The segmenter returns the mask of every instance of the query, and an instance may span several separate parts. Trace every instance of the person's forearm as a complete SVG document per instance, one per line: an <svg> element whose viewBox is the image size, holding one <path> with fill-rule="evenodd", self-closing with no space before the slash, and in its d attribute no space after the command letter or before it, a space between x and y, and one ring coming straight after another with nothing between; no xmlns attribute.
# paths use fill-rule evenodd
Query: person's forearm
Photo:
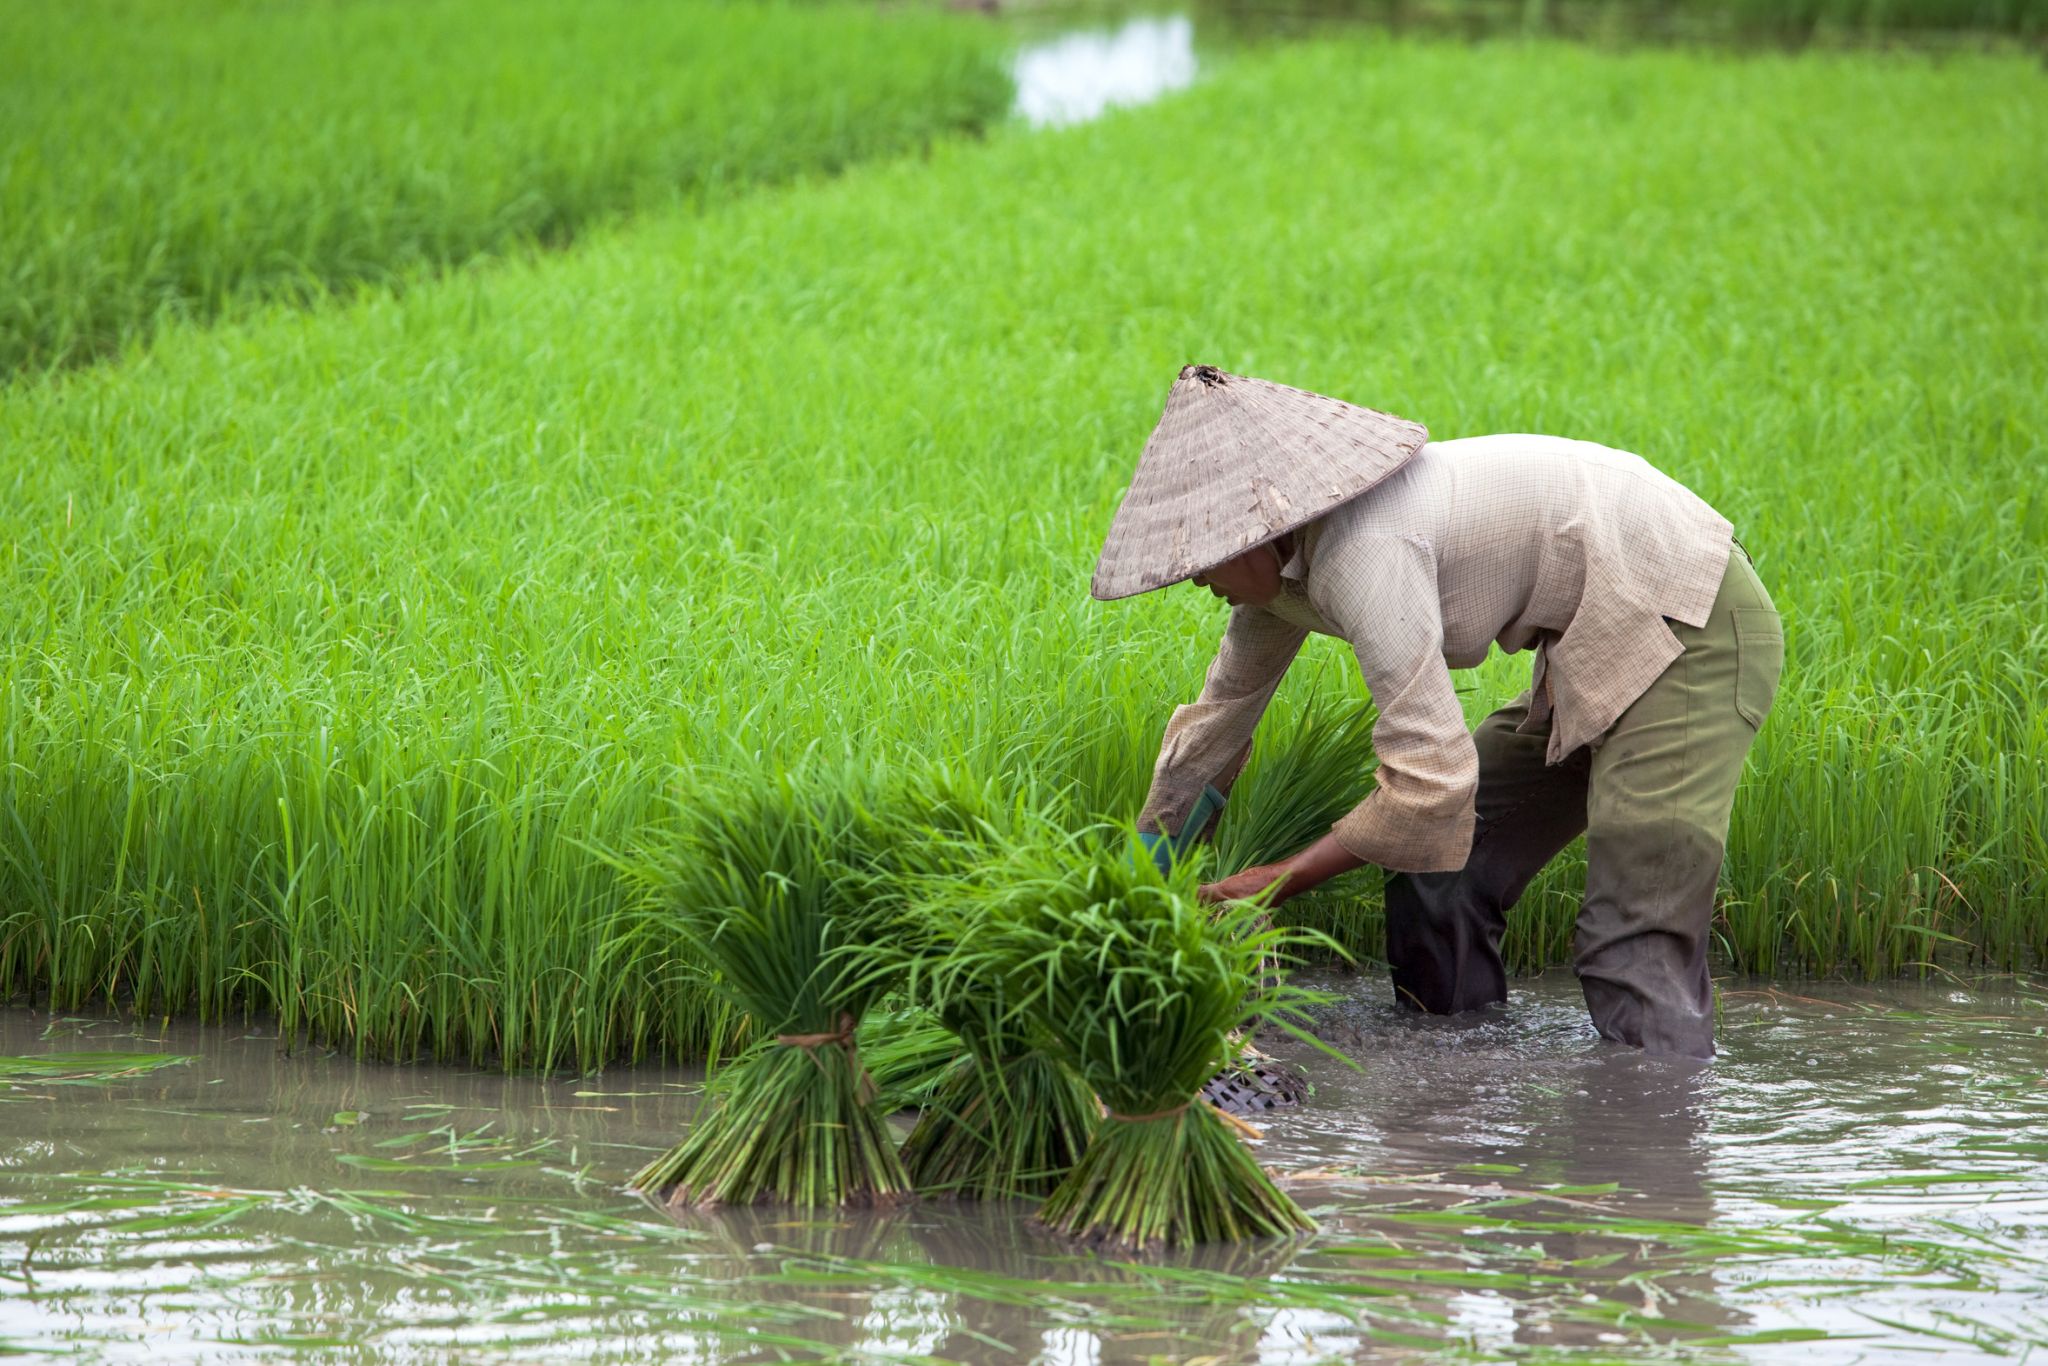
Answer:
<svg viewBox="0 0 2048 1366"><path fill-rule="evenodd" d="M1362 866L1364 862L1338 842L1333 835L1327 835L1294 855L1278 862L1246 869L1200 888L1203 900L1213 903L1250 898L1270 890L1273 905L1313 888L1334 877Z"/></svg>
<svg viewBox="0 0 2048 1366"><path fill-rule="evenodd" d="M1336 876L1364 866L1364 861L1345 848L1333 834L1327 834L1286 861L1287 875L1279 894L1283 899L1308 891Z"/></svg>

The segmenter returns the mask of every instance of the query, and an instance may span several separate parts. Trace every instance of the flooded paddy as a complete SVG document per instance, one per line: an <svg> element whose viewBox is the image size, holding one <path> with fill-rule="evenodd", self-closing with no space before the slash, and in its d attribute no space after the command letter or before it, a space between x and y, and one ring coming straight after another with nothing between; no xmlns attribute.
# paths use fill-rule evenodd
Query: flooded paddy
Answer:
<svg viewBox="0 0 2048 1366"><path fill-rule="evenodd" d="M1876 1361L1939 1352L2027 1357L2048 1347L2048 995L2022 985L1728 988L1719 1060L1707 1067L1646 1060L1593 1038L1568 974L1521 983L1507 1012L1447 1022L1397 1014L1377 976L1338 979L1330 1037L1364 1065L1354 1073L1290 1044L1318 1082L1307 1108L1269 1121L1263 1154L1323 1223L1319 1236L1296 1244L1209 1249L1140 1264L1104 1260L1033 1233L1023 1209L925 1204L891 1216L814 1217L756 1210L676 1221L619 1189L625 1176L688 1121L698 1077L677 1069L615 1069L593 1079L542 1079L356 1062L314 1047L285 1051L267 1029L144 1025L10 1010L0 1020L0 1348L92 1360L448 1359L755 1361L791 1358L1089 1363L1538 1357L1588 1347L1601 1359Z"/></svg>

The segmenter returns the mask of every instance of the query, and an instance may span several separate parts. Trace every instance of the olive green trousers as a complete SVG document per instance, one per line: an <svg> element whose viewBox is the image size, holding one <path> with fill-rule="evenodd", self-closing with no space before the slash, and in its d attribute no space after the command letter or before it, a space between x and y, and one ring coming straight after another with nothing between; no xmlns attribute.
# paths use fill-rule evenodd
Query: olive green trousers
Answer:
<svg viewBox="0 0 2048 1366"><path fill-rule="evenodd" d="M1685 650L1593 747L1582 747L1554 766L1545 763L1548 734L1517 732L1527 715L1528 694L1488 717L1475 731L1480 771L1474 844L1467 865L1456 873L1392 874L1386 886L1387 942L1396 996L1405 1005L1433 1013L1454 1013L1506 1000L1506 974L1499 950L1507 913L1542 867L1582 832L1586 836L1587 882L1576 924L1573 961L1593 1021L1601 1036L1651 1051L1705 1057L1713 1054L1713 999L1707 959L1710 926L1734 796L1747 752L1774 700L1785 648L1778 614L1744 552L1737 548L1704 626L1670 625Z"/></svg>

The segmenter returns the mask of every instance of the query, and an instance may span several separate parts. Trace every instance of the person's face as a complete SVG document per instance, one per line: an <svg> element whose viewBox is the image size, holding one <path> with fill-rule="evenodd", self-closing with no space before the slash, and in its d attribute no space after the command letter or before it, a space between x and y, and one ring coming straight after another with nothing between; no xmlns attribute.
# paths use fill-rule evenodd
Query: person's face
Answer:
<svg viewBox="0 0 2048 1366"><path fill-rule="evenodd" d="M1280 557L1276 548L1270 544L1257 547L1193 577L1190 582L1235 606L1268 606L1281 592Z"/></svg>

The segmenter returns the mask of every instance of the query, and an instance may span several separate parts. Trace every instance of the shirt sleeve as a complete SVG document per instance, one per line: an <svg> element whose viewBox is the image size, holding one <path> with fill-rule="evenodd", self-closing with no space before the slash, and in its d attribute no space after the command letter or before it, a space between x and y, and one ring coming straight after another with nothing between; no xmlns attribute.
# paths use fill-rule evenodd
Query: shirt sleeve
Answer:
<svg viewBox="0 0 2048 1366"><path fill-rule="evenodd" d="M1227 792L1247 757L1252 736L1278 685L1308 632L1256 606L1235 607L1198 699L1175 710L1166 728L1148 796L1138 819L1138 829L1148 833L1176 834L1206 784Z"/></svg>
<svg viewBox="0 0 2048 1366"><path fill-rule="evenodd" d="M1386 533L1356 536L1325 548L1314 568L1314 599L1321 614L1351 642L1378 713L1371 739L1378 761L1376 788L1332 827L1336 839L1353 855L1388 870L1410 872L1456 871L1466 864L1474 835L1478 756L1444 658L1442 613L1433 547L1422 537Z"/></svg>

